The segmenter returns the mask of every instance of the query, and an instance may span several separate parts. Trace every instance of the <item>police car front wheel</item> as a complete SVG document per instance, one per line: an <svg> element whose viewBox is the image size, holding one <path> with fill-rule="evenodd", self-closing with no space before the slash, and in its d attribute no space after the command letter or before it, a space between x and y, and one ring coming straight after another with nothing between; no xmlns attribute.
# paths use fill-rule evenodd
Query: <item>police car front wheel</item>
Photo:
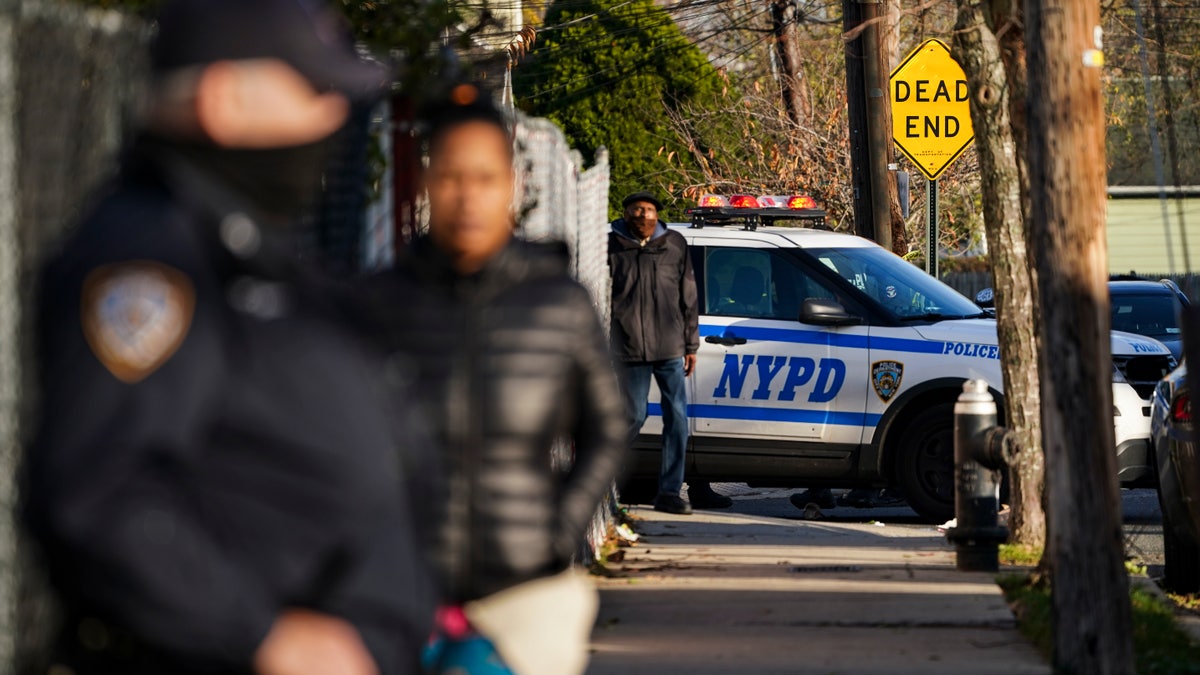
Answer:
<svg viewBox="0 0 1200 675"><path fill-rule="evenodd" d="M896 479L906 496L910 506L922 517L932 522L944 522L954 516L953 403L947 402L930 407L913 418L901 434L896 465Z"/></svg>

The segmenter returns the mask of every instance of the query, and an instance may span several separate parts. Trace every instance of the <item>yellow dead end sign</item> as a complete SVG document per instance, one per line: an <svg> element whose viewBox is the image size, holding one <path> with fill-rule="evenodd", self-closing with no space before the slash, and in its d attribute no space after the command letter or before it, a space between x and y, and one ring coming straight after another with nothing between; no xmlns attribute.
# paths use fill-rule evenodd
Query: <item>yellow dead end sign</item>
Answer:
<svg viewBox="0 0 1200 675"><path fill-rule="evenodd" d="M964 71L952 57L946 44L937 39L929 39L909 54L890 76L893 136L895 143L929 180L934 180L970 146L974 138L969 109L969 91Z"/></svg>

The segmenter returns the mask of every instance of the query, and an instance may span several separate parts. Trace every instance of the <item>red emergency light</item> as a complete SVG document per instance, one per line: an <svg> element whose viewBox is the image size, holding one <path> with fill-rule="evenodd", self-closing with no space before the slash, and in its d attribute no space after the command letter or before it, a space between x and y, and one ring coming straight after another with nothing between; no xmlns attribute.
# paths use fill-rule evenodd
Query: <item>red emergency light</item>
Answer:
<svg viewBox="0 0 1200 675"><path fill-rule="evenodd" d="M787 203L788 209L816 209L816 202L811 196L805 195L797 195L789 198Z"/></svg>
<svg viewBox="0 0 1200 675"><path fill-rule="evenodd" d="M759 208L759 203L757 198L751 195L740 194L742 195L733 195L729 200L730 205L734 208Z"/></svg>

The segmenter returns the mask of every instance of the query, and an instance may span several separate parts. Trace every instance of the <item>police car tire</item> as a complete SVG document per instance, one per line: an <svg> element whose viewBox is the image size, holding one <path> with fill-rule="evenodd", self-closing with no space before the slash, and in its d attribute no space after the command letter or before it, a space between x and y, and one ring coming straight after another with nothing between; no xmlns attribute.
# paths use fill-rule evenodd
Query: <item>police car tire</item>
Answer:
<svg viewBox="0 0 1200 675"><path fill-rule="evenodd" d="M1175 524L1169 518L1168 511L1161 507L1164 544L1164 572L1163 585L1172 592L1184 594L1200 592L1200 547L1178 535ZM1162 497L1159 493L1160 507Z"/></svg>
<svg viewBox="0 0 1200 675"><path fill-rule="evenodd" d="M895 469L896 478L910 506L921 516L931 522L943 523L954 515L953 403L946 402L932 406L913 417L902 432Z"/></svg>

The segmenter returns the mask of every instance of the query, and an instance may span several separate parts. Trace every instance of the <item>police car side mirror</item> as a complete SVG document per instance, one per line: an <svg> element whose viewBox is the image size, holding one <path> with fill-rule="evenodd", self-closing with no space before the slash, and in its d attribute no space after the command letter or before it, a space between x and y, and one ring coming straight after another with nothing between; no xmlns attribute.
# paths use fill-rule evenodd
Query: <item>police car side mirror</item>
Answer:
<svg viewBox="0 0 1200 675"><path fill-rule="evenodd" d="M842 305L835 300L820 298L809 298L803 301L799 319L803 323L816 325L835 326L852 325L861 323L861 319L848 313Z"/></svg>

